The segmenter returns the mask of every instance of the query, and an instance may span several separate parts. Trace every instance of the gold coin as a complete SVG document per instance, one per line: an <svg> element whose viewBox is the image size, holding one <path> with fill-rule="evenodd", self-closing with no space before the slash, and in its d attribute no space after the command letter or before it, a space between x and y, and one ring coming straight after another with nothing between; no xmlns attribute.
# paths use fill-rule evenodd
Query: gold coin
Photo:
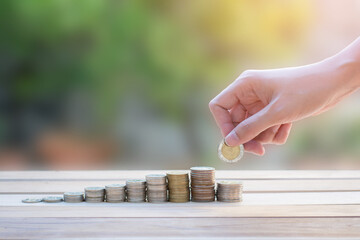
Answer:
<svg viewBox="0 0 360 240"><path fill-rule="evenodd" d="M167 172L167 174L168 177L171 176L169 177L174 176L188 176L188 172L186 171L171 171Z"/></svg>
<svg viewBox="0 0 360 240"><path fill-rule="evenodd" d="M238 161L242 158L244 152L244 148L243 145L233 147L226 144L224 138L220 143L218 149L218 155L220 159L226 162L230 163L234 163Z"/></svg>

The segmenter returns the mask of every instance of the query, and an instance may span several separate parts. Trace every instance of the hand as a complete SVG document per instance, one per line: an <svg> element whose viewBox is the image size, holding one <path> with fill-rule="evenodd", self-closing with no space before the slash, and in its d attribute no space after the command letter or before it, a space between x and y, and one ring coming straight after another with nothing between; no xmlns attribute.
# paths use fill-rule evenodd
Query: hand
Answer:
<svg viewBox="0 0 360 240"><path fill-rule="evenodd" d="M252 70L243 72L237 79L210 102L209 106L217 124L225 138L226 143L232 146L244 144L245 150L262 156L265 151L263 144L284 144L288 137L293 122L311 116L319 114L331 108L343 98L357 89L358 81L354 81L356 65L351 61L341 61L342 56L337 56L318 63L299 67L269 70Z"/></svg>

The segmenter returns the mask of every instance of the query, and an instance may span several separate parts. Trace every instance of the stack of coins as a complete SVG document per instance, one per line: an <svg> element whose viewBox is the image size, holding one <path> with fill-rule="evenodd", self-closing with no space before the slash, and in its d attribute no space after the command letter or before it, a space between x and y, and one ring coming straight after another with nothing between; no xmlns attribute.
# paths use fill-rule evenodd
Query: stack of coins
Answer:
<svg viewBox="0 0 360 240"><path fill-rule="evenodd" d="M242 193L243 187L242 182L238 181L219 181L217 185L217 199L218 201L227 202L241 202L242 200Z"/></svg>
<svg viewBox="0 0 360 240"><path fill-rule="evenodd" d="M193 167L189 170L191 170L191 187L192 201L199 202L206 202L215 201L215 169L211 167Z"/></svg>
<svg viewBox="0 0 360 240"><path fill-rule="evenodd" d="M42 200L43 202L52 203L56 203L61 202L63 201L63 197L57 196L46 196L48 197L44 197Z"/></svg>
<svg viewBox="0 0 360 240"><path fill-rule="evenodd" d="M84 200L84 196L83 192L65 192L64 195L64 200L65 202L76 203L83 202Z"/></svg>
<svg viewBox="0 0 360 240"><path fill-rule="evenodd" d="M87 202L94 203L103 202L105 197L105 189L102 187L86 187L85 190L85 201Z"/></svg>
<svg viewBox="0 0 360 240"><path fill-rule="evenodd" d="M125 186L125 184L111 184L105 186L106 196L106 201L110 203L124 202L126 197Z"/></svg>
<svg viewBox="0 0 360 240"><path fill-rule="evenodd" d="M126 181L127 194L127 198L128 202L145 202L146 200L146 181L141 179L132 179Z"/></svg>
<svg viewBox="0 0 360 240"><path fill-rule="evenodd" d="M171 172L168 172L167 175L169 191L169 201L172 202L188 202L190 199L189 180L189 176L187 172L181 171L175 171Z"/></svg>
<svg viewBox="0 0 360 240"><path fill-rule="evenodd" d="M150 174L146 176L147 192L147 196L148 202L166 202L167 200L167 190L166 175L162 174Z"/></svg>

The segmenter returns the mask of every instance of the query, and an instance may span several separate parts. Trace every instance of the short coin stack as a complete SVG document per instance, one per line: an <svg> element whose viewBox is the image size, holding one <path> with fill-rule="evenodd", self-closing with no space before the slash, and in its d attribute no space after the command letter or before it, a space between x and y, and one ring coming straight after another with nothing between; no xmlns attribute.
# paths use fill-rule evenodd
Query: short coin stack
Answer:
<svg viewBox="0 0 360 240"><path fill-rule="evenodd" d="M124 202L126 198L125 185L126 184L111 184L105 186L106 196L106 201L110 203L113 203Z"/></svg>
<svg viewBox="0 0 360 240"><path fill-rule="evenodd" d="M172 172L168 172L167 175L169 191L169 201L172 202L186 202L190 201L189 179L189 177L188 172L180 171L174 171Z"/></svg>
<svg viewBox="0 0 360 240"><path fill-rule="evenodd" d="M146 175L147 193L147 198L148 202L166 202L167 200L167 190L166 175L162 174L148 174L150 175Z"/></svg>
<svg viewBox="0 0 360 240"><path fill-rule="evenodd" d="M90 203L94 203L103 202L105 197L105 189L102 187L86 187L85 190L85 201Z"/></svg>
<svg viewBox="0 0 360 240"><path fill-rule="evenodd" d="M146 181L141 179L132 179L126 181L127 194L127 198L128 202L145 202L146 200Z"/></svg>
<svg viewBox="0 0 360 240"><path fill-rule="evenodd" d="M215 169L211 167L193 167L189 170L191 170L191 185L192 201L199 202L206 202L215 201Z"/></svg>
<svg viewBox="0 0 360 240"><path fill-rule="evenodd" d="M227 202L241 202L242 200L242 195L243 185L241 181L219 181L217 185L217 199L218 201Z"/></svg>
<svg viewBox="0 0 360 240"><path fill-rule="evenodd" d="M72 203L76 203L83 202L84 200L84 193L82 192L65 192L64 195L64 201L67 202Z"/></svg>
<svg viewBox="0 0 360 240"><path fill-rule="evenodd" d="M44 197L42 200L43 202L52 203L56 203L61 202L63 201L63 197L57 196L46 196L48 197Z"/></svg>

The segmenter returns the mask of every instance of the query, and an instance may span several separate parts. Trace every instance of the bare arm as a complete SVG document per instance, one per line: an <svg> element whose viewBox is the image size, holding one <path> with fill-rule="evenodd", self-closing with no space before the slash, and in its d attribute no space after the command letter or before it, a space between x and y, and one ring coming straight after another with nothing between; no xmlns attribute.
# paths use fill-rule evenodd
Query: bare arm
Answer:
<svg viewBox="0 0 360 240"><path fill-rule="evenodd" d="M298 67L267 70L249 70L244 72L240 76L209 103L210 109L227 143L232 146L244 144L245 150L261 155L265 154L263 144L281 144L285 143L289 134L292 122L316 115L328 110L334 106L345 97L357 90L360 86L360 37L338 54L317 63Z"/></svg>

